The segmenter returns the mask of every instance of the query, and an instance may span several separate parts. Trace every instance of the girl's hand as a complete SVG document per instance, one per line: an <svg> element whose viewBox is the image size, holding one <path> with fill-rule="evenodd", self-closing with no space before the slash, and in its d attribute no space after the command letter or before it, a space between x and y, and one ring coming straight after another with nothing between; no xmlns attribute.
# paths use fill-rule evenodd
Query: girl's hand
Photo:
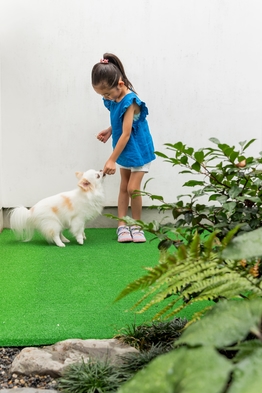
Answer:
<svg viewBox="0 0 262 393"><path fill-rule="evenodd" d="M110 126L108 129L102 131L97 135L97 139L104 143L108 142L107 141L110 137L112 133L112 130Z"/></svg>
<svg viewBox="0 0 262 393"><path fill-rule="evenodd" d="M116 170L116 163L112 160L109 159L106 163L103 170L103 173L109 175L115 174Z"/></svg>

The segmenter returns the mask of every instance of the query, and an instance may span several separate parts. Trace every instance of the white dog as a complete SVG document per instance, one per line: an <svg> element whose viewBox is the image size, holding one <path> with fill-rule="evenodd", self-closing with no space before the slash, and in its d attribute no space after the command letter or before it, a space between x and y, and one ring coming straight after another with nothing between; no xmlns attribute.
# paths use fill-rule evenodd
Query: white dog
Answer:
<svg viewBox="0 0 262 393"><path fill-rule="evenodd" d="M17 207L11 211L10 222L11 229L23 240L28 241L32 239L35 230L41 232L48 242L53 242L60 247L65 247L64 242L70 242L61 234L64 229L68 228L79 244L83 244L85 237L84 229L86 222L95 218L101 214L104 206L103 172L91 169L85 172L76 172L76 176L79 180L78 184L78 188L71 191L65 192L43 199L29 209L22 207Z"/></svg>

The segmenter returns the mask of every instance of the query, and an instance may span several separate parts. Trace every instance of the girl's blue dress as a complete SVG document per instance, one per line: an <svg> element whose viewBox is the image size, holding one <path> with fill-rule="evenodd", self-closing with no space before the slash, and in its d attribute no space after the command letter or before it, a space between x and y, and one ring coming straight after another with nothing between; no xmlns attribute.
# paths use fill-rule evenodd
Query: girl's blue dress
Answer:
<svg viewBox="0 0 262 393"><path fill-rule="evenodd" d="M129 141L120 155L117 160L118 164L125 167L137 167L142 166L150 162L156 158L154 151L154 146L153 141L146 118L148 114L148 110L144 102L141 101L135 93L131 92L124 96L122 100L119 102L103 99L106 107L110 112L110 118L112 129L112 145L114 149L122 133L122 127L124 115L128 107L135 102L140 108L140 114L139 119L133 121L132 130Z"/></svg>

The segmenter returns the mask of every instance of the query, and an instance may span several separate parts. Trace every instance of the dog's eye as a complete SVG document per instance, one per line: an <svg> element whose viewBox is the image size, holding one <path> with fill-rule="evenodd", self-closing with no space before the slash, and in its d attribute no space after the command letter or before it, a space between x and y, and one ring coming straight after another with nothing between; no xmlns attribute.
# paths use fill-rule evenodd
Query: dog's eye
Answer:
<svg viewBox="0 0 262 393"><path fill-rule="evenodd" d="M96 176L98 180L100 177L100 175L98 174Z"/></svg>

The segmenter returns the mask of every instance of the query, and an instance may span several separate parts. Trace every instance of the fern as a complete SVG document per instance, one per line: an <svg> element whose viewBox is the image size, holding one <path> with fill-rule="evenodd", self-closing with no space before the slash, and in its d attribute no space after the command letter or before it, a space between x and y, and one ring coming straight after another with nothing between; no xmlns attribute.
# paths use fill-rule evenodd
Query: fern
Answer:
<svg viewBox="0 0 262 393"><path fill-rule="evenodd" d="M223 260L219 251L223 250L231 240L235 229L228 233L221 243L216 239L216 232L212 233L202 244L199 234L195 233L191 243L187 245L182 244L173 254L166 254L165 261L152 268L146 268L148 274L131 283L120 293L116 300L119 300L131 293L142 289L147 291L133 306L132 310L136 309L139 314L145 312L151 307L162 303L163 307L156 314L153 319L158 319L161 317L168 318L172 317L180 311L198 301L209 300L215 302L222 298L227 299L246 296L248 294L262 296L261 279L253 277L238 261L228 260ZM203 313L193 315L193 320Z"/></svg>

